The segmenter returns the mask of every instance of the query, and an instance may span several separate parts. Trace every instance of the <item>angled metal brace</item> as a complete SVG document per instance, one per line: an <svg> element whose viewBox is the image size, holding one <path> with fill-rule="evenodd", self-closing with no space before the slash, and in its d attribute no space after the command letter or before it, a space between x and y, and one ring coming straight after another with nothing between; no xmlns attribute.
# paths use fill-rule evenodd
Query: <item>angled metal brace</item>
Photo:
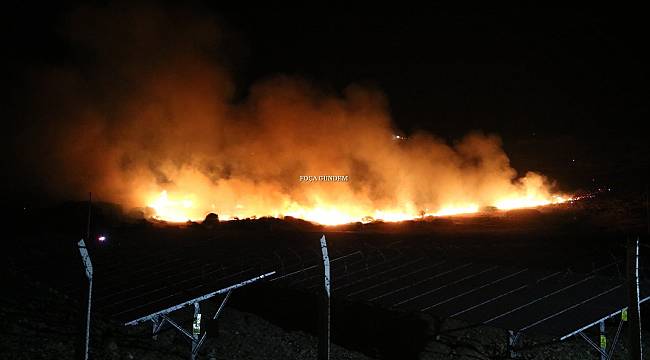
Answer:
<svg viewBox="0 0 650 360"><path fill-rule="evenodd" d="M206 337L205 333L195 345L192 351L192 356L195 357L200 349Z"/></svg>
<svg viewBox="0 0 650 360"><path fill-rule="evenodd" d="M158 316L165 315L182 308L207 299L219 294L225 293L231 290L242 287L267 277L274 275L276 271L272 271L244 281L234 285L212 292L206 294L198 297L159 311L155 313L144 316L126 323L123 325L129 326L136 325L143 322L149 321L154 318Z"/></svg>
<svg viewBox="0 0 650 360"><path fill-rule="evenodd" d="M225 297L224 298L221 302L218 309L213 317L213 320L216 320L222 311L232 292L232 289L227 292ZM192 351L194 355L195 354L198 353L202 345L205 340L207 335L207 331L205 331Z"/></svg>
<svg viewBox="0 0 650 360"><path fill-rule="evenodd" d="M159 332L166 320L167 319L156 317L151 320L153 324L153 337L155 341Z"/></svg>
<svg viewBox="0 0 650 360"><path fill-rule="evenodd" d="M207 331L204 332L199 339L200 329L200 311L199 302L194 302L194 318L193 331L190 332L185 329L166 314L162 314L157 317L151 319L154 326L154 336L158 333L164 322L170 323L174 328L191 341L192 347L191 353L193 360L199 351L207 336ZM218 309L213 317L213 320L217 319L224 307L232 292L231 288L227 293L223 300L222 300Z"/></svg>
<svg viewBox="0 0 650 360"><path fill-rule="evenodd" d="M232 291L232 289L226 293L226 295L223 300L222 300L218 309L213 317L213 320L216 320L222 311L225 306L226 303L231 295Z"/></svg>
<svg viewBox="0 0 650 360"><path fill-rule="evenodd" d="M607 357L607 359L612 359L613 357L614 352L623 326L624 321L625 321L623 317L619 320L619 323L616 334L613 341Z"/></svg>
<svg viewBox="0 0 650 360"><path fill-rule="evenodd" d="M602 350L600 346L598 345L586 335L582 331L578 333L585 341L601 354L602 357L603 355L606 359L608 356L608 354Z"/></svg>
<svg viewBox="0 0 650 360"><path fill-rule="evenodd" d="M207 336L207 330L201 334L201 315L199 303L212 297L219 294L226 293L212 319L216 320L223 310L234 289L241 287L276 273L273 271L217 291L209 293L171 307L126 323L125 325L134 325L148 321L151 321L153 325L153 336L155 340L159 332L165 322L170 324L180 333L189 339L191 344L191 360L195 359ZM169 317L170 313L187 306L194 306L194 318L191 332L185 329L175 321Z"/></svg>
<svg viewBox="0 0 650 360"><path fill-rule="evenodd" d="M163 319L169 323L175 328L182 334L186 336L188 339L192 340L192 334L166 315L167 314L164 314L160 315Z"/></svg>

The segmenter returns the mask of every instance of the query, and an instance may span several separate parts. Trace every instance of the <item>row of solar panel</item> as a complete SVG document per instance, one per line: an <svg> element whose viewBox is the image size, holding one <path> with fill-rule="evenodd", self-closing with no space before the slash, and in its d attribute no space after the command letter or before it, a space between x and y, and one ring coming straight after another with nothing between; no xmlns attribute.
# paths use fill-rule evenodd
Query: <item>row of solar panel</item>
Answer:
<svg viewBox="0 0 650 360"><path fill-rule="evenodd" d="M330 242L330 249L333 296L403 311L418 311L441 317L457 317L473 324L487 324L508 329L562 335L573 329L611 314L626 306L625 295L621 280L588 274L583 275L474 262L457 258L449 258L425 249L414 249L391 239L376 242L354 241L341 237ZM266 271L278 271L271 284L317 291L322 287L321 259L317 247L303 239L278 246L277 241L254 247L226 247L217 239L206 238L184 243L169 251L169 247L134 246L96 251L93 257L97 270L95 305L98 309L123 320L129 320L246 279Z"/></svg>
<svg viewBox="0 0 650 360"><path fill-rule="evenodd" d="M426 257L412 257L401 255L387 258L378 254L359 253L332 264L332 286L333 296L350 300L367 302L381 307L428 313L442 318L457 317L473 324L486 324L517 331L530 331L562 336L574 330L580 325L595 322L616 312L627 306L623 280L589 274L573 274L559 271L541 270L465 262ZM313 290L321 286L322 279L317 267L272 280L284 286L296 286Z"/></svg>

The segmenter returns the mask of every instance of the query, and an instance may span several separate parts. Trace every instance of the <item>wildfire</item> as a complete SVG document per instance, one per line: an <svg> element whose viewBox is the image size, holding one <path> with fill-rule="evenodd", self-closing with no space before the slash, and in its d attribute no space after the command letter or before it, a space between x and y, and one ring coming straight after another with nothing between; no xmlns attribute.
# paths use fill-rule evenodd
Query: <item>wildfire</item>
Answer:
<svg viewBox="0 0 650 360"><path fill-rule="evenodd" d="M490 209L512 209L560 203L572 198L558 193L552 180L536 172L521 173L512 167L498 135L472 131L460 138L446 139L421 130L403 133L391 117L390 100L377 88L352 83L331 93L314 82L290 76L266 74L248 88L241 88L220 60L228 54L220 54L218 27L198 19L188 28L174 26L175 14L156 13L154 17L141 18L140 8L136 12L110 11L120 19L83 11L78 27L91 26L94 34L101 24L102 35L75 40L96 60L87 68L51 73L43 79L41 97L51 99L60 106L40 109L52 123L51 131L25 132L30 148L26 169L42 171L47 187L58 193L77 194L80 188L101 190L106 200L128 208L143 209L155 218L171 222L200 221L211 211L223 219L290 216L328 225L356 222L393 221L472 213ZM79 86L80 73L91 76ZM449 121L462 121L461 115Z"/></svg>
<svg viewBox="0 0 650 360"><path fill-rule="evenodd" d="M496 202L495 207L502 210L508 210L520 208L528 208L548 205L552 204L556 204L565 202L572 199L569 197L556 195L549 198L535 197L535 196L519 198L505 198Z"/></svg>
<svg viewBox="0 0 650 360"><path fill-rule="evenodd" d="M501 198L493 203L482 206L476 203L464 204L452 204L443 206L433 212L429 212L424 210L414 211L412 206L408 209L395 209L388 211L376 210L370 211L354 205L345 205L337 206L324 204L314 207L305 207L294 203L289 205L284 211L272 211L254 214L247 211L245 206L237 204L232 214L219 214L221 219L228 220L237 218L274 217L289 216L324 225L337 225L355 222L370 222L374 221L395 222L410 220L429 216L440 217L479 213L484 208L494 208L498 210L507 210L536 207L562 203L573 200L571 196L554 195L547 197L537 194L521 197L512 196ZM214 211L214 204L208 207L199 207L196 195L171 196L164 190L149 201L148 206L154 210L156 219L172 222L198 221L203 219L207 213Z"/></svg>
<svg viewBox="0 0 650 360"><path fill-rule="evenodd" d="M436 212L432 214L427 214L433 216L449 216L461 214L466 214L475 213L479 211L479 206L476 204L469 204L462 206L445 206Z"/></svg>
<svg viewBox="0 0 650 360"><path fill-rule="evenodd" d="M186 196L179 198L170 199L168 195L167 191L162 191L159 195L150 202L148 206L155 210L155 218L162 220L173 222L181 222L194 219L198 214L194 206L194 202L192 201L190 196Z"/></svg>

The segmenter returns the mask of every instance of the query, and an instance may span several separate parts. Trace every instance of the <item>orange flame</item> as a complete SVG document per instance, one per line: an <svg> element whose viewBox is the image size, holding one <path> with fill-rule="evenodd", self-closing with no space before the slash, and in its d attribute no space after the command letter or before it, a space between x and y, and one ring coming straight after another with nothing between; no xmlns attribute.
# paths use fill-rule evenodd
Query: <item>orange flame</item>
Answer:
<svg viewBox="0 0 650 360"><path fill-rule="evenodd" d="M369 210L353 204L322 204L311 207L303 206L294 203L279 211L269 211L261 213L252 213L243 205L239 204L235 205L235 211L229 214L219 214L221 219L226 220L237 218L264 217L276 217L289 216L324 225L337 225L356 222L369 222L373 221L396 222L410 220L425 217L440 217L479 213L481 208L492 207L501 210L507 210L536 207L562 203L572 200L571 196L555 195L547 197L538 194L531 196L517 197L516 195L508 196L498 199L492 204L481 206L475 203L465 204L460 205L456 204L445 205L432 212L421 211L417 212L410 208L383 210ZM214 211L214 205L207 207L198 205L195 194L183 195L170 195L164 190L149 201L148 206L154 210L156 219L172 222L198 221L204 218L209 212Z"/></svg>

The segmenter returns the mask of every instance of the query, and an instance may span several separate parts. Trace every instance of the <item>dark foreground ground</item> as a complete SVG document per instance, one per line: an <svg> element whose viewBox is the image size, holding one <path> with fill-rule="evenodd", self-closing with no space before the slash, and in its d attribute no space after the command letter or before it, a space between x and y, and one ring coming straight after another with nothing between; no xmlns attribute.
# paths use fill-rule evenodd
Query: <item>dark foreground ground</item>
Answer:
<svg viewBox="0 0 650 360"><path fill-rule="evenodd" d="M7 292L2 292L0 311L2 322L0 341L0 359L73 359L76 342L79 336L74 319L79 317L79 302L43 284L12 274L5 282ZM255 314L238 309L236 305L226 308L218 325L218 337L209 337L199 355L205 359L315 359L317 340L312 334L287 326L286 322L278 321L285 329ZM188 342L170 329L163 331L155 341L151 338L149 325L127 328L100 316L94 316L92 328L92 359L188 359ZM504 330L486 327L475 327L463 330L452 330L462 328L465 324L454 322L439 323L431 319L423 318L419 320L426 325L421 331L425 341L415 359L509 359ZM525 337L519 354L522 359L597 359L597 355L584 341L574 338L561 343L541 336ZM333 344L332 349L332 359L339 359L404 358L397 354L382 352L382 344L365 345L366 354ZM627 346L625 340L618 345L615 358L627 358ZM393 319L374 319L374 325L383 328L398 323ZM609 339L613 338L616 324L612 320L608 324ZM288 304L279 304L277 311L287 311ZM190 315L185 313L184 319L186 324L190 321ZM644 332L645 340L650 338L650 333ZM650 344L647 340L643 343L647 349ZM357 329L360 324L351 324Z"/></svg>
<svg viewBox="0 0 650 360"><path fill-rule="evenodd" d="M79 302L42 284L13 275L7 283L10 292L4 292L1 298L0 315L2 326L0 341L0 359L74 359L75 343L79 336L74 319L79 317ZM219 336L208 338L201 353L201 358L208 359L315 359L317 339L307 333L299 331L286 331L257 316L228 307L223 313L218 329ZM190 344L169 328L160 333L157 340L151 339L149 326L126 328L115 322L100 316L94 316L92 326L91 359L188 359ZM332 359L368 360L368 356L333 345ZM188 313L184 321L191 321Z"/></svg>
<svg viewBox="0 0 650 360"><path fill-rule="evenodd" d="M175 226L123 218L118 209L105 205L94 208L93 234L108 233L113 246L147 246L174 252L182 240L184 245L192 238L213 238L235 248L253 246L257 242L290 237L316 240L324 232L333 245L361 240L370 245L396 240L407 249L425 248L453 257L463 257L508 264L569 269L576 272L588 271L597 265L623 257L625 238L640 235L645 246L647 230L647 216L644 199L606 192L573 204L547 208L449 219L429 219L399 224L354 224L333 228L324 228L296 220L262 219L223 223L211 228L196 224ZM86 209L84 205L71 203L52 208L23 208L15 218L16 231L5 244L3 271L6 276L0 298L0 359L72 359L76 342L79 338L80 296L72 284L71 272L82 272L74 244L85 232ZM479 326L468 327L461 322L430 318L423 315L406 314L333 299L333 359L385 358L392 359L501 359L510 357L505 330ZM315 355L316 296L308 292L260 284L235 293L217 326L200 354L202 358L263 359L314 359ZM169 328L155 342L150 338L150 325L125 328L104 314L96 313L93 320L92 337L93 359L165 359L188 358L189 344ZM541 334L523 337L519 355L531 359L596 359L596 353L580 338L559 343ZM616 357L621 358L627 354L624 340L617 349ZM618 324L611 319L607 324L611 340ZM621 267L613 266L611 276L620 276ZM179 319L189 321L189 313L181 311Z"/></svg>

